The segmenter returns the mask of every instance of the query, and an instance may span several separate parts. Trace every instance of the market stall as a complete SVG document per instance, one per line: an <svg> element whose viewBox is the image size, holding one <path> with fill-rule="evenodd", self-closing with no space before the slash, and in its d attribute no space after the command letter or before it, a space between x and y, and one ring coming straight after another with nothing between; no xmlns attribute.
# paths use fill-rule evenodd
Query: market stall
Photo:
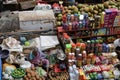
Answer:
<svg viewBox="0 0 120 80"><path fill-rule="evenodd" d="M42 1L46 4L42 4L39 0L34 10L24 11L18 11L10 13L6 15L4 14L0 19L1 24L0 43L0 80L120 80L120 60L119 56L120 38L120 7L119 0L116 1L114 0L105 1L103 0L99 3L92 3L86 0L86 3L78 3L73 0L66 1L56 1L52 0L53 5L46 1ZM71 5L71 1L73 1L72 3Z"/></svg>

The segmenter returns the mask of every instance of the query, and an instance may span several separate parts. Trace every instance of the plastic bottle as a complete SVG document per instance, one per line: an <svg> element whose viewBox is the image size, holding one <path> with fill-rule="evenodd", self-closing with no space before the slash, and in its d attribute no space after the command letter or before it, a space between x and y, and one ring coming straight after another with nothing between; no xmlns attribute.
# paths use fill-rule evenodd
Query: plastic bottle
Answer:
<svg viewBox="0 0 120 80"><path fill-rule="evenodd" d="M94 51L97 56L98 51L98 47L99 41L97 40L95 40L95 46L94 50L96 51Z"/></svg>
<svg viewBox="0 0 120 80"><path fill-rule="evenodd" d="M76 47L76 46L73 42L72 47L72 48L71 52L75 53Z"/></svg>
<svg viewBox="0 0 120 80"><path fill-rule="evenodd" d="M70 37L68 35L64 35L64 44L70 44Z"/></svg>
<svg viewBox="0 0 120 80"><path fill-rule="evenodd" d="M85 27L83 25L84 15L80 15L79 18L79 24L80 28L81 28Z"/></svg>
<svg viewBox="0 0 120 80"><path fill-rule="evenodd" d="M120 79L120 71L117 69L116 68L113 72L114 76L115 74L115 79Z"/></svg>
<svg viewBox="0 0 120 80"><path fill-rule="evenodd" d="M87 53L84 49L84 51L82 51L82 55L83 59L86 58L87 58Z"/></svg>
<svg viewBox="0 0 120 80"><path fill-rule="evenodd" d="M75 53L71 53L71 58L74 62L75 60Z"/></svg>
<svg viewBox="0 0 120 80"><path fill-rule="evenodd" d="M68 26L68 30L70 30L71 32L72 28L72 23L69 23Z"/></svg>
<svg viewBox="0 0 120 80"><path fill-rule="evenodd" d="M101 27L103 27L104 23L105 12L102 12L101 17Z"/></svg>
<svg viewBox="0 0 120 80"><path fill-rule="evenodd" d="M80 67L82 66L82 54L78 54L77 59L77 66Z"/></svg>
<svg viewBox="0 0 120 80"><path fill-rule="evenodd" d="M83 26L82 21L79 21L79 28L83 28Z"/></svg>
<svg viewBox="0 0 120 80"><path fill-rule="evenodd" d="M71 15L69 12L67 15L67 21L69 24Z"/></svg>
<svg viewBox="0 0 120 80"><path fill-rule="evenodd" d="M91 53L94 53L94 49L95 45L94 46L95 41L93 40L91 40Z"/></svg>
<svg viewBox="0 0 120 80"><path fill-rule="evenodd" d="M101 16L96 15L95 18L95 25L96 27L100 27L100 26L101 18L100 20Z"/></svg>
<svg viewBox="0 0 120 80"><path fill-rule="evenodd" d="M94 75L94 79L97 80L98 79L97 74L95 71L93 74Z"/></svg>
<svg viewBox="0 0 120 80"><path fill-rule="evenodd" d="M102 52L106 52L106 44L104 42L102 45Z"/></svg>
<svg viewBox="0 0 120 80"><path fill-rule="evenodd" d="M70 21L73 22L74 20L74 15L72 14L70 18Z"/></svg>
<svg viewBox="0 0 120 80"><path fill-rule="evenodd" d="M83 61L82 59L82 64L85 65L86 63L87 58L87 54L86 51L83 51L82 53L82 57Z"/></svg>
<svg viewBox="0 0 120 80"><path fill-rule="evenodd" d="M85 28L88 28L89 25L87 24L89 24L88 13L86 13L84 14L85 24Z"/></svg>
<svg viewBox="0 0 120 80"><path fill-rule="evenodd" d="M67 21L67 15L65 14L63 14L62 19L62 20L65 24Z"/></svg>
<svg viewBox="0 0 120 80"><path fill-rule="evenodd" d="M88 55L86 62L86 64L90 64L91 63L91 59Z"/></svg>
<svg viewBox="0 0 120 80"><path fill-rule="evenodd" d="M102 80L103 78L102 74L100 73L97 74L98 80Z"/></svg>
<svg viewBox="0 0 120 80"><path fill-rule="evenodd" d="M63 22L62 25L62 26L65 31L69 29L68 28L67 23Z"/></svg>
<svg viewBox="0 0 120 80"><path fill-rule="evenodd" d="M96 56L94 54L91 60L91 63L94 64L95 64L96 58Z"/></svg>
<svg viewBox="0 0 120 80"><path fill-rule="evenodd" d="M66 44L65 51L66 54L71 53L71 44Z"/></svg>
<svg viewBox="0 0 120 80"><path fill-rule="evenodd" d="M78 16L79 16L76 12L74 15L75 21L79 22L78 21Z"/></svg>
<svg viewBox="0 0 120 80"><path fill-rule="evenodd" d="M88 39L86 49L87 53L90 53L91 48L90 50L91 46L90 43L91 45L91 41L89 40Z"/></svg>
<svg viewBox="0 0 120 80"><path fill-rule="evenodd" d="M81 52L85 50L86 48L86 44L85 43L81 43Z"/></svg>
<svg viewBox="0 0 120 80"><path fill-rule="evenodd" d="M102 43L101 45L99 41L98 46L98 56L101 52L102 54Z"/></svg>
<svg viewBox="0 0 120 80"><path fill-rule="evenodd" d="M68 55L68 59L71 60L72 58L72 53L69 53Z"/></svg>
<svg viewBox="0 0 120 80"><path fill-rule="evenodd" d="M81 14L80 13L79 11L78 13L78 18L79 18Z"/></svg>
<svg viewBox="0 0 120 80"><path fill-rule="evenodd" d="M81 44L78 42L76 45L76 55L80 54Z"/></svg>
<svg viewBox="0 0 120 80"><path fill-rule="evenodd" d="M71 66L73 65L73 61L69 59L68 62L70 67Z"/></svg>
<svg viewBox="0 0 120 80"><path fill-rule="evenodd" d="M68 34L66 33L62 33L64 34L60 35L61 40L64 42L65 37L64 36Z"/></svg>
<svg viewBox="0 0 120 80"><path fill-rule="evenodd" d="M73 79L78 80L79 80L79 71L77 69L76 65L73 65L74 75L75 73L75 78Z"/></svg>
<svg viewBox="0 0 120 80"><path fill-rule="evenodd" d="M107 53L110 52L110 48L107 43L106 47L106 51Z"/></svg>

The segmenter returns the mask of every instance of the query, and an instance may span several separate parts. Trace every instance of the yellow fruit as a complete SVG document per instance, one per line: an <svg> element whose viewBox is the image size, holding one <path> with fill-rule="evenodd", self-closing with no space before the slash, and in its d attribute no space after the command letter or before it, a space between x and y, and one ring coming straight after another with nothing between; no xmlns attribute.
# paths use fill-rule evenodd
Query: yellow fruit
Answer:
<svg viewBox="0 0 120 80"><path fill-rule="evenodd" d="M90 6L89 9L89 11L93 11L93 6Z"/></svg>
<svg viewBox="0 0 120 80"><path fill-rule="evenodd" d="M83 4L78 4L78 6L76 7L81 8Z"/></svg>
<svg viewBox="0 0 120 80"><path fill-rule="evenodd" d="M65 6L64 9L67 10L68 8L69 7Z"/></svg>
<svg viewBox="0 0 120 80"><path fill-rule="evenodd" d="M56 25L59 26L61 25L61 22L59 20Z"/></svg>
<svg viewBox="0 0 120 80"><path fill-rule="evenodd" d="M68 6L68 9L71 9L71 6Z"/></svg>
<svg viewBox="0 0 120 80"><path fill-rule="evenodd" d="M58 21L62 20L62 17L57 17L57 20L60 20Z"/></svg>
<svg viewBox="0 0 120 80"><path fill-rule="evenodd" d="M103 3L105 8L108 8L109 4L109 2L107 1Z"/></svg>
<svg viewBox="0 0 120 80"><path fill-rule="evenodd" d="M58 14L58 17L62 17L62 14Z"/></svg>
<svg viewBox="0 0 120 80"><path fill-rule="evenodd" d="M89 11L88 14L90 18L92 15Z"/></svg>
<svg viewBox="0 0 120 80"><path fill-rule="evenodd" d="M89 12L89 7L85 7L84 10L85 12Z"/></svg>
<svg viewBox="0 0 120 80"><path fill-rule="evenodd" d="M101 11L103 10L99 9L99 13L103 12Z"/></svg>
<svg viewBox="0 0 120 80"><path fill-rule="evenodd" d="M96 10L93 11L95 12L93 13L98 14L98 11Z"/></svg>
<svg viewBox="0 0 120 80"><path fill-rule="evenodd" d="M94 8L94 10L98 10L99 9L97 5L95 5Z"/></svg>

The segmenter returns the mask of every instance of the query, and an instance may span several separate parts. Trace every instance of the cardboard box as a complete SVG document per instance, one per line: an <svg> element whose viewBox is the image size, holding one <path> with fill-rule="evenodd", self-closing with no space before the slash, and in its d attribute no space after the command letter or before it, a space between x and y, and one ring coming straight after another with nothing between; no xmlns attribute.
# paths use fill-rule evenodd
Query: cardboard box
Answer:
<svg viewBox="0 0 120 80"><path fill-rule="evenodd" d="M117 25L116 22L119 23L116 21L120 21L117 19L116 18L117 14L118 16L118 9L112 9L114 8L110 9L106 9L105 12L106 13L105 16L104 21L105 19L105 23L108 23L103 26L106 27L112 27L116 25Z"/></svg>
<svg viewBox="0 0 120 80"><path fill-rule="evenodd" d="M117 14L115 18L113 26L115 27L116 26L120 26L120 9L117 13Z"/></svg>
<svg viewBox="0 0 120 80"><path fill-rule="evenodd" d="M104 22L104 27L108 27L109 26L109 22L111 14L111 10L107 9L105 9L105 13Z"/></svg>

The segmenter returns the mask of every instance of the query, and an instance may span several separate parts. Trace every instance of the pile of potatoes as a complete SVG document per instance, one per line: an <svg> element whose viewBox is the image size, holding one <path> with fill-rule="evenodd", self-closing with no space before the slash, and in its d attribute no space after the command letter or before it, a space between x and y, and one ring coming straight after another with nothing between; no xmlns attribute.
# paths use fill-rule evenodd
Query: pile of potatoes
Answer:
<svg viewBox="0 0 120 80"><path fill-rule="evenodd" d="M36 71L35 67L30 67L32 68L27 68L26 71L26 75L24 76L24 80L45 80L45 78L38 75L38 73Z"/></svg>

